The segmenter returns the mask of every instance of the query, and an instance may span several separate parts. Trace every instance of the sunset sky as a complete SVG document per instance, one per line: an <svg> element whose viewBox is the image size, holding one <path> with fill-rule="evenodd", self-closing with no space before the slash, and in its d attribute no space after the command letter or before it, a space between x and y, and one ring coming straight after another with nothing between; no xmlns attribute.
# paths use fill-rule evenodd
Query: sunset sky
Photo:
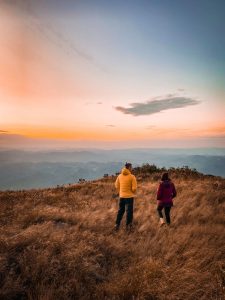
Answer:
<svg viewBox="0 0 225 300"><path fill-rule="evenodd" d="M225 147L225 0L162 0L118 1L78 0L74 1L46 0L0 0L0 147L48 145L54 146L123 147Z"/></svg>

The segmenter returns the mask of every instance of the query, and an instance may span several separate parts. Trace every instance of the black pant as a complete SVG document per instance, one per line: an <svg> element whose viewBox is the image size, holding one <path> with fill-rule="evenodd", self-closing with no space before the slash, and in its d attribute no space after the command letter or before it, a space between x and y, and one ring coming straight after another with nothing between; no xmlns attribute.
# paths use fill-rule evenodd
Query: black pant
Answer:
<svg viewBox="0 0 225 300"><path fill-rule="evenodd" d="M120 198L119 207L119 209L117 215L116 223L119 227L120 224L126 208L126 225L128 225L132 223L133 217L133 205L134 199L132 198Z"/></svg>
<svg viewBox="0 0 225 300"><path fill-rule="evenodd" d="M165 215L167 224L170 224L170 213L171 207L167 207L161 206L159 205L157 208L158 213L160 218L164 218L163 217L162 211L164 207L164 209Z"/></svg>

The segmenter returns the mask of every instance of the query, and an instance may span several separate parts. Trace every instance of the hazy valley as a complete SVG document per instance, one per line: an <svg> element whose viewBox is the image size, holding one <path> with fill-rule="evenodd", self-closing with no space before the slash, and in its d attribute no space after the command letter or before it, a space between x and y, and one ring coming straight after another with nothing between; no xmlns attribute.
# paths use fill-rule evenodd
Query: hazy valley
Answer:
<svg viewBox="0 0 225 300"><path fill-rule="evenodd" d="M105 174L113 174L119 172L125 161L131 161L134 166L139 166L145 163L154 164L159 167L177 167L188 166L197 170L202 173L225 177L225 149L208 149L135 149L113 150L101 150L97 149L85 150L65 150L51 151L53 150L38 151L4 150L0 151L0 166L1 170L0 177L0 189L4 190L9 189L20 189L35 188L54 187L54 186L78 182L79 178L83 178L89 180L100 178Z"/></svg>

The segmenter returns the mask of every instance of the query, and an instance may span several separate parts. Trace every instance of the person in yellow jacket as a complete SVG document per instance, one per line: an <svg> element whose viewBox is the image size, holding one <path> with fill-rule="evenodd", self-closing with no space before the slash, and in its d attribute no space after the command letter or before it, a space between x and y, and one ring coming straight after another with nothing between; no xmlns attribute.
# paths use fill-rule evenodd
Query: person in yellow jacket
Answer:
<svg viewBox="0 0 225 300"><path fill-rule="evenodd" d="M119 209L117 215L115 229L117 231L119 230L120 224L126 208L126 227L127 229L131 229L132 225L133 215L133 208L134 196L137 189L137 182L135 177L132 173L131 175L132 168L132 164L130 163L126 163L124 168L122 169L121 173L117 178L115 184L115 186L119 194L120 199L119 204Z"/></svg>

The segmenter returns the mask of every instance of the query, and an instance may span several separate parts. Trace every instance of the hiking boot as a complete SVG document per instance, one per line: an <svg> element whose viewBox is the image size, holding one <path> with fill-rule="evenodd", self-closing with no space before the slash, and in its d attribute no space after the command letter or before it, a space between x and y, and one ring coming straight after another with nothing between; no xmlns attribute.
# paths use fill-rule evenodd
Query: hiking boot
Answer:
<svg viewBox="0 0 225 300"><path fill-rule="evenodd" d="M114 227L114 231L116 232L119 231L119 225L116 224Z"/></svg>
<svg viewBox="0 0 225 300"><path fill-rule="evenodd" d="M166 225L165 224L165 222L163 218L160 218L160 226Z"/></svg>
<svg viewBox="0 0 225 300"><path fill-rule="evenodd" d="M128 232L132 232L133 231L133 227L132 224L128 224L127 226L126 224L126 231Z"/></svg>

